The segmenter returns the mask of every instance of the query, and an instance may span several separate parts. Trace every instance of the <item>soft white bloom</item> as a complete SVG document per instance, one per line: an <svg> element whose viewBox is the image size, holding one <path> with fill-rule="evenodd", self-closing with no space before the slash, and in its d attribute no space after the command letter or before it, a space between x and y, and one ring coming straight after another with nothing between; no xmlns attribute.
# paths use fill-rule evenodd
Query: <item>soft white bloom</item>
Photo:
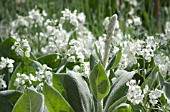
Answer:
<svg viewBox="0 0 170 112"><path fill-rule="evenodd" d="M149 95L149 99L151 100L149 100L152 105L153 105L157 104L158 100L157 99L161 97L162 91L157 89L150 91Z"/></svg>
<svg viewBox="0 0 170 112"><path fill-rule="evenodd" d="M84 71L85 77L89 77L90 73L90 63L89 62L85 62L83 63L84 67Z"/></svg>
<svg viewBox="0 0 170 112"><path fill-rule="evenodd" d="M77 17L79 21L83 24L85 23L85 19L86 17L84 13L79 13Z"/></svg>
<svg viewBox="0 0 170 112"><path fill-rule="evenodd" d="M137 0L124 0L126 1L130 4L134 6L137 6Z"/></svg>
<svg viewBox="0 0 170 112"><path fill-rule="evenodd" d="M5 89L7 87L6 83L3 79L4 75L0 75L0 90L3 89Z"/></svg>
<svg viewBox="0 0 170 112"><path fill-rule="evenodd" d="M139 26L143 23L142 22L141 20L140 17L134 17L133 20L135 26Z"/></svg>
<svg viewBox="0 0 170 112"><path fill-rule="evenodd" d="M44 82L45 80L48 84L52 85L52 72L51 71L52 69L45 64L44 63L41 69L41 67L37 69L39 69L39 71L36 71L36 80L41 81L39 82Z"/></svg>
<svg viewBox="0 0 170 112"><path fill-rule="evenodd" d="M7 63L6 61L8 61L3 57L1 57L0 67L0 71L1 70L6 67Z"/></svg>
<svg viewBox="0 0 170 112"><path fill-rule="evenodd" d="M131 80L125 84L129 87L127 95L127 99L132 103L135 105L141 103L142 103L144 96L144 94L142 92L141 87L136 84L136 80Z"/></svg>
<svg viewBox="0 0 170 112"><path fill-rule="evenodd" d="M18 88L22 88L22 90L23 90L29 86L29 85L26 84L27 81L29 84L33 84L32 83L29 78L29 76L27 76L27 75L23 73L24 74L17 73L17 75L16 73L17 77L14 82L14 86L16 86Z"/></svg>
<svg viewBox="0 0 170 112"><path fill-rule="evenodd" d="M7 58L1 57L0 66L0 70L1 70L6 67L8 68L9 73L12 73L14 68L14 65L13 64L15 61L11 59Z"/></svg>
<svg viewBox="0 0 170 112"><path fill-rule="evenodd" d="M146 84L144 90L143 88L143 93L146 94L149 90L149 86L147 85Z"/></svg>
<svg viewBox="0 0 170 112"><path fill-rule="evenodd" d="M75 62L75 56L71 56L66 60L69 62Z"/></svg>
<svg viewBox="0 0 170 112"><path fill-rule="evenodd" d="M131 19L127 19L126 26L126 27L130 26L133 22L133 20Z"/></svg>
<svg viewBox="0 0 170 112"><path fill-rule="evenodd" d="M21 56L25 55L26 57L30 57L30 55L31 49L29 44L27 40L25 39L20 39L22 40L17 40L11 48L11 49L16 51L17 54Z"/></svg>

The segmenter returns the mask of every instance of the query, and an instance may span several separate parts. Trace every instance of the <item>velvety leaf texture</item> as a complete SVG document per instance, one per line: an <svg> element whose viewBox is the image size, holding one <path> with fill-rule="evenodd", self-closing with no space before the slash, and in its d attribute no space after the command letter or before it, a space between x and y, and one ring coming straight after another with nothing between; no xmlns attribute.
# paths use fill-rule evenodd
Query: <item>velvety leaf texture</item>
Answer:
<svg viewBox="0 0 170 112"><path fill-rule="evenodd" d="M45 103L49 112L73 112L73 109L72 108L60 93L55 89L51 86L46 83L44 85L43 92L45 99Z"/></svg>
<svg viewBox="0 0 170 112"><path fill-rule="evenodd" d="M55 74L58 75L59 80L63 86L66 92L66 94L67 100L75 112L91 112L93 111L93 107L92 96L89 89L87 84L83 78L77 74L70 73L68 74Z"/></svg>
<svg viewBox="0 0 170 112"><path fill-rule="evenodd" d="M93 68L93 69L89 77L89 78L91 89L95 97L98 101L100 101L108 94L110 86L109 79L108 79L104 69L100 62Z"/></svg>
<svg viewBox="0 0 170 112"><path fill-rule="evenodd" d="M18 99L19 99L22 94L21 92L14 90L8 90L4 91L0 91L0 103L1 101L0 106L0 112L11 112L13 108L13 107Z"/></svg>
<svg viewBox="0 0 170 112"><path fill-rule="evenodd" d="M15 105L13 111L11 112L43 112L44 106L44 96L42 94L35 91L31 89L27 89L19 99Z"/></svg>

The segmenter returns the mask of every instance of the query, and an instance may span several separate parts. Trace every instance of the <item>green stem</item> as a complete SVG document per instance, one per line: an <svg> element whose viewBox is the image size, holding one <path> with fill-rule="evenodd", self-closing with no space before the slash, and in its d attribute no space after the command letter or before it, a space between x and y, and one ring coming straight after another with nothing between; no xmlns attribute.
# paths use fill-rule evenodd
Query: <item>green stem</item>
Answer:
<svg viewBox="0 0 170 112"><path fill-rule="evenodd" d="M97 101L97 112L102 112L102 105L100 101Z"/></svg>

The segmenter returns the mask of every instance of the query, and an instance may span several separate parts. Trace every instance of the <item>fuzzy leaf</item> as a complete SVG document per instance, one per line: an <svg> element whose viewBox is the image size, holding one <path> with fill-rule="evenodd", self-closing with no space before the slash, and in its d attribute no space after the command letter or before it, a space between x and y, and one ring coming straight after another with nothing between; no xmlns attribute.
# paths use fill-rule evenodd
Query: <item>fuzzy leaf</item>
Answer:
<svg viewBox="0 0 170 112"><path fill-rule="evenodd" d="M36 74L34 73L38 70L39 66L41 69L42 66L39 62L32 60L28 58L25 58L24 61L21 62L17 67L13 73L11 79L9 83L9 85L8 89L13 90L17 89L14 85L15 80L17 77L17 75L15 74L20 73L24 73L28 75L31 73L31 74L35 76Z"/></svg>
<svg viewBox="0 0 170 112"><path fill-rule="evenodd" d="M107 111L109 107L114 103L112 102L115 102L125 95L128 88L126 85L127 82L134 76L135 72L133 71L131 72L122 72L123 74L119 76L119 77L115 83L114 82L109 93L106 100L105 107L104 107L106 111Z"/></svg>
<svg viewBox="0 0 170 112"><path fill-rule="evenodd" d="M22 94L21 92L13 90L8 90L4 91L0 91L0 99L1 103L0 104L0 112L11 112L13 108L13 107L18 99L19 99Z"/></svg>
<svg viewBox="0 0 170 112"><path fill-rule="evenodd" d="M91 96L90 91L87 84L83 78L77 74L71 73L67 74L56 74L54 75L58 75L58 79L61 83L65 90L66 94L66 96L67 100L75 112L92 112L94 108L93 109L92 94Z"/></svg>
<svg viewBox="0 0 170 112"><path fill-rule="evenodd" d="M91 89L95 97L98 101L100 101L108 94L110 87L109 79L108 79L105 71L103 66L102 66L100 62L93 68L93 69L89 77L89 78Z"/></svg>
<svg viewBox="0 0 170 112"><path fill-rule="evenodd" d="M120 51L118 51L116 55L112 58L107 67L106 70L108 70L112 68L113 69L115 69L118 65L121 59L122 55L121 49Z"/></svg>
<svg viewBox="0 0 170 112"><path fill-rule="evenodd" d="M73 112L72 108L71 107L61 94L55 89L46 83L44 84L43 93L45 98L45 102L49 112Z"/></svg>
<svg viewBox="0 0 170 112"><path fill-rule="evenodd" d="M39 58L36 60L42 64L47 64L47 66L52 68L53 69L58 68L60 64L61 60L56 58L60 55L58 54L48 54L50 55L46 55Z"/></svg>
<svg viewBox="0 0 170 112"><path fill-rule="evenodd" d="M27 89L19 99L15 105L12 112L43 112L44 106L44 96L41 94L31 89Z"/></svg>

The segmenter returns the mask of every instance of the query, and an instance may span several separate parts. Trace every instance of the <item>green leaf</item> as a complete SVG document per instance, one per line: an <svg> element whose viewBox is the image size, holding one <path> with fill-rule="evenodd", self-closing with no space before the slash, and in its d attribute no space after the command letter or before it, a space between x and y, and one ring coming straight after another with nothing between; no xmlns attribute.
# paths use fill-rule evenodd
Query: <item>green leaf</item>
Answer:
<svg viewBox="0 0 170 112"><path fill-rule="evenodd" d="M11 112L13 108L13 107L22 94L21 92L14 90L8 90L4 91L0 91L0 102L1 100L0 107L0 112Z"/></svg>
<svg viewBox="0 0 170 112"><path fill-rule="evenodd" d="M46 83L44 84L43 93L45 98L45 102L49 112L73 112L72 108L71 107L61 94L55 89Z"/></svg>
<svg viewBox="0 0 170 112"><path fill-rule="evenodd" d="M96 44L94 44L95 51L96 55L102 64L102 56L100 50L99 51L96 45Z"/></svg>
<svg viewBox="0 0 170 112"><path fill-rule="evenodd" d="M3 41L3 39L0 35L0 43L4 42Z"/></svg>
<svg viewBox="0 0 170 112"><path fill-rule="evenodd" d="M87 84L83 78L77 74L71 73L67 74L55 74L58 75L58 79L61 83L65 90L66 94L66 96L67 100L75 112L92 112L94 108L93 107L92 95L91 94Z"/></svg>
<svg viewBox="0 0 170 112"><path fill-rule="evenodd" d="M50 55L46 55L39 58L36 60L42 64L47 64L47 66L53 68L51 69L59 68L61 60L59 59L58 58L59 54L48 54Z"/></svg>
<svg viewBox="0 0 170 112"><path fill-rule="evenodd" d="M115 80L115 84L114 82L109 93L106 100L105 107L104 109L107 111L109 107L114 103L112 102L115 102L125 95L128 88L126 85L127 82L131 79L132 79L135 73L134 71L130 72L122 72L122 73L118 78L116 82Z"/></svg>
<svg viewBox="0 0 170 112"><path fill-rule="evenodd" d="M12 112L43 112L44 106L44 96L41 94L31 89L27 89L19 99L15 105Z"/></svg>
<svg viewBox="0 0 170 112"><path fill-rule="evenodd" d="M168 103L170 103L170 93L169 95L170 91L170 82L165 82L167 81L164 82L163 91L164 95L167 100Z"/></svg>
<svg viewBox="0 0 170 112"><path fill-rule="evenodd" d="M90 55L90 70L92 71L95 66L96 66L99 61L96 55L94 53Z"/></svg>
<svg viewBox="0 0 170 112"><path fill-rule="evenodd" d="M130 105L126 103L123 103L121 104L115 108L112 112L132 112L132 109Z"/></svg>
<svg viewBox="0 0 170 112"><path fill-rule="evenodd" d="M108 112L113 112L113 111L116 107L117 106L126 101L127 99L127 97L125 96L121 98L115 102L109 107Z"/></svg>
<svg viewBox="0 0 170 112"><path fill-rule="evenodd" d="M65 97L66 95L64 88L61 83L58 79L58 75L57 74L53 74L53 80L52 78L53 82L53 87L57 90L58 90L61 95Z"/></svg>
<svg viewBox="0 0 170 112"><path fill-rule="evenodd" d="M95 97L98 101L100 101L108 94L110 87L109 79L108 79L105 71L103 66L102 66L100 62L93 68L93 69L89 77L89 78L91 89Z"/></svg>
<svg viewBox="0 0 170 112"><path fill-rule="evenodd" d="M121 59L122 55L121 49L120 51L118 51L116 55L112 58L107 67L106 70L108 70L112 68L113 69L115 69L118 65Z"/></svg>
<svg viewBox="0 0 170 112"><path fill-rule="evenodd" d="M15 61L14 66L16 66L20 63L18 62L21 62L22 58L19 56L17 56L16 52L10 48L14 45L14 44L16 40L11 37L9 38L8 38L0 44L0 57L5 57L6 58L7 57L11 59L14 59Z"/></svg>
<svg viewBox="0 0 170 112"><path fill-rule="evenodd" d="M36 76L35 72L39 70L37 69L42 67L42 66L39 62L32 60L28 58L25 58L16 68L12 75L11 80L10 80L8 89L14 90L18 89L14 86L15 78L16 80L17 76L16 74L19 73L24 73L28 75L31 73L32 75Z"/></svg>
<svg viewBox="0 0 170 112"><path fill-rule="evenodd" d="M142 83L142 88L144 88L147 83L150 88L153 88L151 87L155 88L153 87L156 82L157 79L155 78L157 78L158 66L154 67L154 68L148 76L144 81L143 85Z"/></svg>
<svg viewBox="0 0 170 112"><path fill-rule="evenodd" d="M159 73L158 72L158 77L159 83L161 87L162 89L164 84L164 79L162 75Z"/></svg>

